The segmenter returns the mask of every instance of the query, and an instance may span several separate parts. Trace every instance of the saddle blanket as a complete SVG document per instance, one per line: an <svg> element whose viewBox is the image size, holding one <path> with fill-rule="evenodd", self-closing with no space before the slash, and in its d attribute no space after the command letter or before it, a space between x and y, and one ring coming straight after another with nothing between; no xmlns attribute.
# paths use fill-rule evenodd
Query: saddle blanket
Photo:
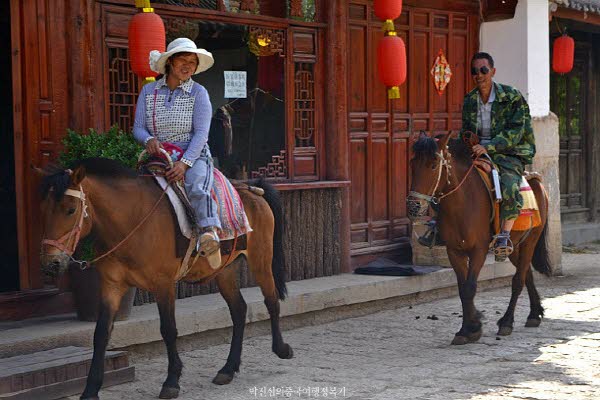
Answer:
<svg viewBox="0 0 600 400"><path fill-rule="evenodd" d="M536 173L527 173L522 179L520 186L520 191L523 197L524 203L519 215L512 228L513 231L526 231L541 225L541 219L538 205L534 194L528 182L531 179L537 179L541 182L541 176ZM497 235L501 229L499 217L500 211L500 204L494 201L493 189L494 187L491 176L482 169L478 167L476 169L487 188L492 206L492 220L493 230Z"/></svg>
<svg viewBox="0 0 600 400"><path fill-rule="evenodd" d="M246 234L252 231L241 200L237 191L225 176L218 170L214 168L214 183L211 194L217 205L217 209L222 228L219 232L219 237L221 241L232 240L238 237ZM181 232L186 238L190 239L192 234L192 224L186 213L184 205L171 186L166 193L172 205L177 217ZM167 186L167 182L165 178L157 175L155 178L163 190Z"/></svg>

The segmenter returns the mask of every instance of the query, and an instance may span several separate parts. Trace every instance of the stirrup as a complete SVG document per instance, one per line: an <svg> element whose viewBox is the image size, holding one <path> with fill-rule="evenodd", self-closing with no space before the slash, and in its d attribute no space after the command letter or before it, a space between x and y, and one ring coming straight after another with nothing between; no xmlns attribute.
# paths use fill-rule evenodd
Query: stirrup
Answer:
<svg viewBox="0 0 600 400"><path fill-rule="evenodd" d="M443 246L447 243L441 238L438 230L436 221L433 220L425 224L429 228L423 235L418 237L417 242L421 245L427 247L431 249L435 246Z"/></svg>
<svg viewBox="0 0 600 400"><path fill-rule="evenodd" d="M199 244L199 255L207 259L208 262L212 269L218 269L221 264L221 258L220 243L218 235L215 229L209 229L202 233L198 242Z"/></svg>
<svg viewBox="0 0 600 400"><path fill-rule="evenodd" d="M510 235L505 235L501 233L494 236L493 239L492 246L493 252L495 256L496 261L502 262L506 260L508 256L512 254L514 250L513 244L510 238ZM506 239L506 244L501 245L498 243L499 239Z"/></svg>

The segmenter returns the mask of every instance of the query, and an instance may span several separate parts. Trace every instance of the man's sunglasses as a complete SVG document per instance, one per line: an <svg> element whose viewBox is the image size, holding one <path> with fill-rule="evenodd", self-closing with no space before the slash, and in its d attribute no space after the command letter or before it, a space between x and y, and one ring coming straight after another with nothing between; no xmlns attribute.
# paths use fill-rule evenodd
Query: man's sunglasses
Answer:
<svg viewBox="0 0 600 400"><path fill-rule="evenodd" d="M490 70L487 66L483 66L478 69L476 67L472 67L471 70L471 75L473 76L478 75L478 72L481 72L481 74L486 75L490 72Z"/></svg>

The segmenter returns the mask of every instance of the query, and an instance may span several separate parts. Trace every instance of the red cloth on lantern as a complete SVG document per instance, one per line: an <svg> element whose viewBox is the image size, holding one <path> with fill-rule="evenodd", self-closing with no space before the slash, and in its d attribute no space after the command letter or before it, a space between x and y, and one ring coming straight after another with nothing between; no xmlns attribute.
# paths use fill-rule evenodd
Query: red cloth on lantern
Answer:
<svg viewBox="0 0 600 400"><path fill-rule="evenodd" d="M383 37L380 41L377 49L378 55L378 67L379 77L382 83L389 87L398 86L405 82L407 74L406 49L402 38L393 35Z"/></svg>
<svg viewBox="0 0 600 400"><path fill-rule="evenodd" d="M402 10L402 0L374 0L374 10L377 17L382 20L393 20L397 19L400 15Z"/></svg>
<svg viewBox="0 0 600 400"><path fill-rule="evenodd" d="M556 38L553 44L553 50L552 67L554 72L562 74L568 73L572 70L574 62L575 44L574 39L566 35Z"/></svg>
<svg viewBox="0 0 600 400"><path fill-rule="evenodd" d="M128 32L129 50L129 58L132 71L141 78L152 77L156 77L158 74L150 69L149 62L149 54L151 50L165 51L166 42L165 29L163 21L160 16L152 12L143 12L134 15L130 20Z"/></svg>

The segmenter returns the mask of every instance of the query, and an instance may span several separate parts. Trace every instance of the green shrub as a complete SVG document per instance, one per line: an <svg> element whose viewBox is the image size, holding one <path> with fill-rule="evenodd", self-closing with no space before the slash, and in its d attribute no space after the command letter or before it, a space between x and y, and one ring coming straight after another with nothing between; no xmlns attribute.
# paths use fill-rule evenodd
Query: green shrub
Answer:
<svg viewBox="0 0 600 400"><path fill-rule="evenodd" d="M132 134L126 133L119 129L117 125L114 125L105 133L98 132L90 127L88 134L79 133L69 129L63 141L64 149L59 156L59 160L62 165L68 168L72 167L76 160L94 157L99 157L111 159L119 161L131 168L135 168L137 163L137 158L143 147L136 142Z"/></svg>

